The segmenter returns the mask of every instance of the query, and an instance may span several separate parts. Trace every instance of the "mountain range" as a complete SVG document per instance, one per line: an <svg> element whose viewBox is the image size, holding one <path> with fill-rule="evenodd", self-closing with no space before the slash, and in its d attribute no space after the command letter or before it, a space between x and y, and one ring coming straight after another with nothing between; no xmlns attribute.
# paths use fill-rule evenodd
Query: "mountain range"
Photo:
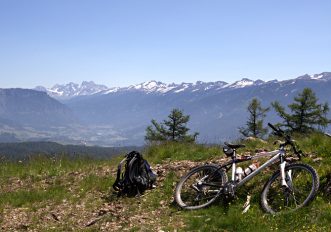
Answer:
<svg viewBox="0 0 331 232"><path fill-rule="evenodd" d="M169 84L154 80L127 87L116 87L108 88L107 86L103 85L96 84L92 81L87 82L87 81L82 82L80 85L72 82L62 85L57 84L50 88L46 88L42 86L37 86L35 90L46 92L49 96L62 100L73 98L79 96L102 95L112 94L116 93L125 92L132 92L136 91L143 92L147 94L165 94L185 92L208 91L220 91L228 89L238 88L242 88L247 86L264 84L265 82L261 80L254 81L246 78L243 78L242 80L229 84L223 81L211 82L205 82L199 81L195 83L185 83L177 84L173 83Z"/></svg>
<svg viewBox="0 0 331 232"><path fill-rule="evenodd" d="M273 81L251 80L246 78L232 83L227 83L223 81L170 84L157 81L150 81L126 87L109 87L85 81L80 84L72 83L62 85L58 84L49 89L38 85L34 90L22 89L0 89L0 139L7 142L11 140L20 141L52 141L64 143L110 146L139 145L144 143L145 128L150 124L151 119L164 120L172 108L179 108L191 116L189 126L192 132L200 132L199 141L207 143L217 143L221 141L239 138L238 127L245 125L248 116L246 109L249 102L254 96L260 99L263 106L270 106L271 102L276 100L285 105L289 104L293 99L303 88L308 87L312 88L321 102L331 102L331 72L325 72L320 74L310 75L305 75L292 79L283 81L271 80ZM275 122L280 120L272 109L267 116L266 121Z"/></svg>
<svg viewBox="0 0 331 232"><path fill-rule="evenodd" d="M258 86L273 83L280 83L287 84L289 81L280 81L274 80L266 82L260 79L255 81L247 78L244 78L233 83L228 83L223 81L207 82L198 81L195 83L185 83L177 84L173 83L169 84L154 80L126 87L112 87L110 88L104 85L96 84L92 81L83 81L80 85L72 82L63 85L57 84L50 88L46 88L42 86L38 86L34 89L40 91L47 92L49 96L59 99L70 99L79 96L100 95L115 94L113 93L139 91L148 94L154 93L155 94L167 94L185 92L204 92L208 91L221 92L225 90L242 88L250 86ZM320 74L310 75L306 74L295 79L326 81L330 80L330 73L326 72Z"/></svg>

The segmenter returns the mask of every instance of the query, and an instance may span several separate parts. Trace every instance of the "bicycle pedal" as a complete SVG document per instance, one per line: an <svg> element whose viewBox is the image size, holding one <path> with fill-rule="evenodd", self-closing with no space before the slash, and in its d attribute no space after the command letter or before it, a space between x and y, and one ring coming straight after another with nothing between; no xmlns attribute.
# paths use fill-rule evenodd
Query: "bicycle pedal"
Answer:
<svg viewBox="0 0 331 232"><path fill-rule="evenodd" d="M243 209L242 214L244 214L249 210L250 206L251 205L248 205Z"/></svg>
<svg viewBox="0 0 331 232"><path fill-rule="evenodd" d="M247 195L247 199L243 206L243 209L242 214L246 213L249 209L250 208L250 204L251 196L249 195Z"/></svg>

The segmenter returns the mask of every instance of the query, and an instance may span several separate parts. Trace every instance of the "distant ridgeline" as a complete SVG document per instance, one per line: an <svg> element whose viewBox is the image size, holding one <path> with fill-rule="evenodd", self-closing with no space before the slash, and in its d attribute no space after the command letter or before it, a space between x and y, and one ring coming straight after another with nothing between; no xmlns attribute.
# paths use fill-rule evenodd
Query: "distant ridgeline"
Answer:
<svg viewBox="0 0 331 232"><path fill-rule="evenodd" d="M113 156L122 154L128 152L132 150L141 150L143 147L102 147L94 146L72 145L63 145L53 142L22 142L18 143L0 143L0 160L27 160L34 156L40 155L52 157L65 156L69 158L73 158L86 157L98 159L108 159Z"/></svg>

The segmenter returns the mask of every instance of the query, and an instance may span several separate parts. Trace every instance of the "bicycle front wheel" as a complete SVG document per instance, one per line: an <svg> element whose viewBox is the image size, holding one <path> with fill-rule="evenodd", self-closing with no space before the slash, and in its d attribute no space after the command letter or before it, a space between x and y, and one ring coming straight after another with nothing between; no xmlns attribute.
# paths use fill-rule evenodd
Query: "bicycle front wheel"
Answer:
<svg viewBox="0 0 331 232"><path fill-rule="evenodd" d="M209 205L215 201L219 195L220 190L223 185L227 182L227 176L224 170L220 169L216 166L212 165L203 165L205 166L200 166L193 169L185 176L181 178L181 179L176 187L175 194L175 199L178 205L182 208L191 210L195 209L199 209L205 207Z"/></svg>
<svg viewBox="0 0 331 232"><path fill-rule="evenodd" d="M319 179L317 174L314 168L309 165L305 164L291 164L285 167L285 179L287 186L282 186L281 179L280 171L277 171L269 180L264 187L261 196L261 204L263 209L267 212L272 214L289 211L293 211L305 206L309 204L315 197L319 187Z"/></svg>

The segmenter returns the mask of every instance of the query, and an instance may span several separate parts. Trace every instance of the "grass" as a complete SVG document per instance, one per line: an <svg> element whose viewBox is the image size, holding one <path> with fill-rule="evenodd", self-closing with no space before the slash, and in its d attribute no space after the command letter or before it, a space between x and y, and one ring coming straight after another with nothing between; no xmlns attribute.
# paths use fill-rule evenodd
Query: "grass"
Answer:
<svg viewBox="0 0 331 232"><path fill-rule="evenodd" d="M109 187L113 183L114 179L109 175L98 175L98 168L107 165L110 161L93 160L84 158L82 159L71 160L64 157L56 159L40 156L32 159L25 163L17 162L5 162L0 164L0 183L2 187L0 191L0 210L7 205L18 207L32 205L37 202L43 202L49 200L57 202L66 199L74 199L77 194L80 196L90 191L97 191L102 192L109 191Z"/></svg>
<svg viewBox="0 0 331 232"><path fill-rule="evenodd" d="M188 225L187 230L194 230L198 227L200 231L279 231L330 231L330 206L320 201L315 201L309 208L305 208L294 213L273 216L265 214L259 207L257 204L253 204L250 209L246 214L242 214L241 204L237 203L230 205L228 209L216 205L212 207L198 211L186 213L185 214Z"/></svg>
<svg viewBox="0 0 331 232"><path fill-rule="evenodd" d="M51 200L55 202L58 202L66 197L70 196L69 195L62 186L53 186L45 190L20 190L13 192L5 193L1 193L0 196L0 208L1 208L5 205L10 205L16 207L22 207L31 206L36 202L40 202L44 201Z"/></svg>
<svg viewBox="0 0 331 232"><path fill-rule="evenodd" d="M81 193L85 193L89 191L92 191L105 192L109 191L109 187L113 184L115 180L113 177L107 176L99 176L95 174L91 174L87 176L79 183L79 186Z"/></svg>
<svg viewBox="0 0 331 232"><path fill-rule="evenodd" d="M147 148L144 152L146 159L153 163L161 163L166 160L169 161L178 161L182 160L201 161L220 156L223 156L223 154L220 146L207 146L200 144L184 143L168 142L170 143L165 143L161 145L152 145Z"/></svg>
<svg viewBox="0 0 331 232"><path fill-rule="evenodd" d="M56 159L40 156L35 157L26 162L0 162L0 226L8 230L19 230L16 226L23 222L16 222L10 225L8 221L15 220L7 215L16 210L26 210L32 218L28 229L40 231L99 231L108 223L115 231L130 227L130 231L148 231L155 230L172 231L176 230L182 231L331 231L331 211L330 196L323 192L330 180L331 166L331 139L321 134L314 134L309 136L297 137L297 142L301 149L310 155L304 158L304 162L310 163L319 173L322 187L316 199L309 206L291 214L269 215L263 212L259 204L261 192L264 184L272 173L266 172L254 179L238 192L238 198L226 207L220 202L215 204L208 208L195 211L181 211L173 202L174 188L182 173L172 169L167 171L163 181L159 181L156 189L148 191L140 198L118 198L111 194L111 186L115 178L114 172L118 163L123 157L122 155L109 160L96 160L84 158L74 160L62 157ZM193 144L168 143L146 147L143 155L155 168L155 164L168 165L175 161L182 161L186 160L207 162L218 157L225 157L220 147ZM240 153L253 153L258 149L264 149L271 150L276 148L271 139L266 143L259 140L253 140L245 141L246 148L240 149ZM88 222L99 215L99 210L108 206L112 213L105 214L100 221L90 227L84 227L84 223ZM251 208L246 214L242 214L242 206L246 200L247 190L252 195ZM52 219L49 212L58 213L59 221ZM323 158L315 162L314 158Z"/></svg>

